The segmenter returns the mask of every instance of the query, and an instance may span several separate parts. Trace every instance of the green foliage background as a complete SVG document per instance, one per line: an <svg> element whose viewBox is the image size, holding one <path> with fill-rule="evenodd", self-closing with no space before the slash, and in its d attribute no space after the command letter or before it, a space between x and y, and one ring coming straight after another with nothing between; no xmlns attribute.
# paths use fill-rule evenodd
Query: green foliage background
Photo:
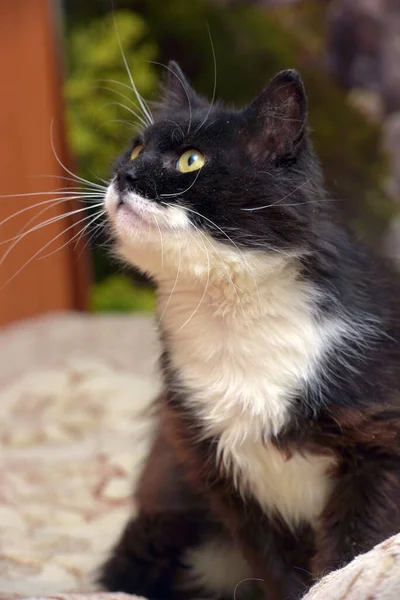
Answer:
<svg viewBox="0 0 400 600"><path fill-rule="evenodd" d="M156 83L156 73L150 61L157 60L157 46L149 37L147 27L143 19L137 14L127 11L121 11L116 13L94 18L88 23L77 22L71 29L67 38L68 62L68 76L65 89L67 104L67 121L71 144L77 158L81 175L89 179L107 178L114 159L119 155L132 134L137 121L134 113L139 114L130 83L128 74L124 66L118 39L129 60L129 67L134 75L135 84L145 98L153 94Z"/></svg>
<svg viewBox="0 0 400 600"><path fill-rule="evenodd" d="M317 151L323 164L331 198L344 201L339 203L344 219L375 244L379 244L381 234L394 209L381 188L386 169L385 160L380 151L380 127L366 121L364 117L346 102L346 95L329 77L323 69L324 5L316 0L302 3L295 8L267 9L242 1L227 7L210 0L175 0L117 1L117 10L113 13L109 2L67 0L66 46L68 75L66 84L67 116L71 145L77 157L80 173L89 179L108 177L111 165L135 130L130 110L137 110L118 42L118 34L137 88L146 99L155 99L158 82L164 70L150 61L165 63L171 58L178 60L198 91L211 96L214 83L214 63L207 25L210 31L217 61L217 96L231 103L244 104L260 91L274 73L282 69L292 67L299 69L305 81L310 103L310 126ZM110 289L105 293L106 280L116 268L104 253L97 251L95 255L95 274L102 288L94 288L95 309L137 309L129 277L124 288L109 280ZM125 293L131 300L121 301ZM99 300L100 289L104 300Z"/></svg>

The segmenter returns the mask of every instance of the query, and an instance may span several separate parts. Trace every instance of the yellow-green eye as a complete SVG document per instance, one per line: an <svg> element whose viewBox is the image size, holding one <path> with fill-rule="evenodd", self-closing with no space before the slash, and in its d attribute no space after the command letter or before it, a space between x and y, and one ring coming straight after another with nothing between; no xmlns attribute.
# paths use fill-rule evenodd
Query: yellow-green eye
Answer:
<svg viewBox="0 0 400 600"><path fill-rule="evenodd" d="M143 151L144 147L144 146L140 144L136 146L135 146L131 153L130 158L131 160L135 160L141 153Z"/></svg>
<svg viewBox="0 0 400 600"><path fill-rule="evenodd" d="M180 157L176 164L176 168L182 173L186 173L198 170L202 168L205 163L205 159L204 155L200 152L194 149L191 149L184 152Z"/></svg>

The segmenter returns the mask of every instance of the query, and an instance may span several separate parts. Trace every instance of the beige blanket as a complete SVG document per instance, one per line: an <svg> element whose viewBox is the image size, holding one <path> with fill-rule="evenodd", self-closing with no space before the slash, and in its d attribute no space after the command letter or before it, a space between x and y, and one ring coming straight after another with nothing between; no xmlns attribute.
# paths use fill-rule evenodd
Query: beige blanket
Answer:
<svg viewBox="0 0 400 600"><path fill-rule="evenodd" d="M94 589L95 570L120 532L131 510L131 491L138 468L147 449L151 423L145 411L158 389L153 359L157 355L155 338L149 319L136 319L67 315L46 318L12 327L0 333L0 404L1 408L0 437L0 592L41 595Z"/></svg>

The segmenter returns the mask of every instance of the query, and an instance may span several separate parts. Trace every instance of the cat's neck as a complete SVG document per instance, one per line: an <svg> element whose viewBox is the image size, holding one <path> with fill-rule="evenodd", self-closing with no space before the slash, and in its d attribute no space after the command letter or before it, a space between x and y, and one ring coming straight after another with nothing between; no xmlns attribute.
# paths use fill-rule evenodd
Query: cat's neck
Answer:
<svg viewBox="0 0 400 600"><path fill-rule="evenodd" d="M310 284L302 280L299 274L299 263L294 259L290 261L276 258L261 262L254 261L245 268L237 269L224 267L211 268L206 272L194 274L188 271L169 276L165 274L157 280L158 313L161 323L171 333L175 333L185 326L186 321L195 319L198 312L210 319L210 327L214 320L225 327L257 326L260 321L267 322L271 319L278 319L292 322L298 313L311 315L314 309L317 293Z"/></svg>

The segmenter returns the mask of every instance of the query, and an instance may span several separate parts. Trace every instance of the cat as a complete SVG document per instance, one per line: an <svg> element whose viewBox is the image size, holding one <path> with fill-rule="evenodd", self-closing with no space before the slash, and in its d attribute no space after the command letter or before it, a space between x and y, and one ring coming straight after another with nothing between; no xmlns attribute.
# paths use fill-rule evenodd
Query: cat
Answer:
<svg viewBox="0 0 400 600"><path fill-rule="evenodd" d="M163 98L152 119L118 161L104 201L118 256L153 279L157 296L163 391L156 403L157 432L136 492L138 514L131 519L101 572L100 581L107 590L135 593L153 600L213 598L221 600L240 596L241 581L255 579L261 595L269 600L298 600L315 580L400 530L400 285L394 269L382 259L372 255L333 215L332 204L324 191L322 171L312 149L307 124L307 98L300 74L290 69L277 74L257 98L244 108L229 108L218 102L210 103L195 92L177 64L171 62Z"/></svg>

